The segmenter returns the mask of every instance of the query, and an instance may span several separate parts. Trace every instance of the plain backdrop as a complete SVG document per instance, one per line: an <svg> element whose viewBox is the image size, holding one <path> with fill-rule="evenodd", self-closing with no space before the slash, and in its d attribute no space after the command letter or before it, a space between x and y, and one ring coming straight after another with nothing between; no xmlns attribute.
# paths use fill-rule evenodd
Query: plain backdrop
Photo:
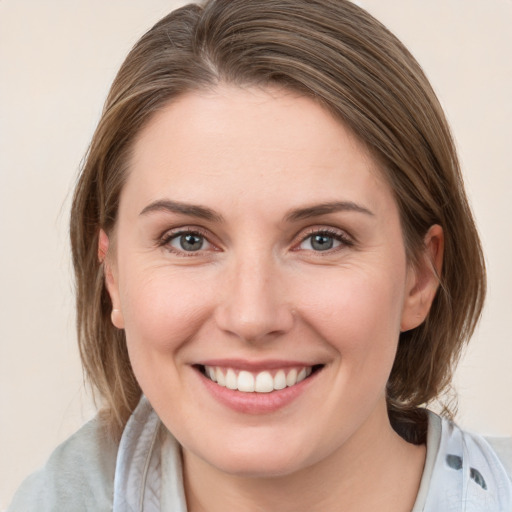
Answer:
<svg viewBox="0 0 512 512"><path fill-rule="evenodd" d="M68 241L69 202L78 169L99 116L110 83L131 45L158 19L183 2L167 0L0 0L0 511L6 506L23 477L42 464L54 447L95 413L83 384L74 331L73 290ZM512 0L364 0L357 3L366 8L401 38L423 66L446 109L459 149L469 195L481 234L487 258L489 279L489 296L482 322L455 376L460 402L458 422L465 427L489 435L512 435L512 345L509 324L512 314L512 137L512 30Z"/></svg>

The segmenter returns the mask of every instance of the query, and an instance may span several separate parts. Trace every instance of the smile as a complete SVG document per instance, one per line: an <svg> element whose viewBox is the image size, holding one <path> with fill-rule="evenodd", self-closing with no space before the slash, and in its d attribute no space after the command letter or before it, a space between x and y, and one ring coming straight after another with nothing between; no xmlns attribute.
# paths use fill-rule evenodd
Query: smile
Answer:
<svg viewBox="0 0 512 512"><path fill-rule="evenodd" d="M227 368L216 366L203 366L202 369L205 376L220 386L233 390L237 390L244 393L268 393L294 386L309 377L314 371L321 366L315 366L281 369L277 369L269 371L251 372L234 368Z"/></svg>

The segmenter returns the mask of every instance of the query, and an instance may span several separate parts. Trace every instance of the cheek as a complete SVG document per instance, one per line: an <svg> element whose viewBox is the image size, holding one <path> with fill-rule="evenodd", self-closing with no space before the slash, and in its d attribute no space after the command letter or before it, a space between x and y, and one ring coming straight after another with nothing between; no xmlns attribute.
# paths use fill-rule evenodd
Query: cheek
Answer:
<svg viewBox="0 0 512 512"><path fill-rule="evenodd" d="M342 425L346 420L345 416L350 410L355 422L363 420L385 396L386 388L397 350L400 325L400 314L403 297L402 291L395 280L379 275L353 273L350 278L346 276L321 293L317 291L315 301L308 301L309 312L308 321L336 354L333 360L334 378L332 385L333 392L323 397L327 410L332 411L333 417L332 425Z"/></svg>
<svg viewBox="0 0 512 512"><path fill-rule="evenodd" d="M124 285L121 290L121 299L125 321L125 328L129 349L139 345L141 350L163 352L176 349L197 331L197 326L202 323L208 309L209 301L201 287L201 283L192 276L177 272L173 272L164 267L146 268L139 268L133 266L131 272L126 274Z"/></svg>
<svg viewBox="0 0 512 512"><path fill-rule="evenodd" d="M362 272L351 269L334 275L325 281L330 286L303 289L301 293L303 299L301 305L302 316L340 356L340 362L351 375L366 374L370 371L382 374L387 380L387 375L393 363L399 336L401 313L403 302L403 291L402 280L398 274L378 272Z"/></svg>
<svg viewBox="0 0 512 512"><path fill-rule="evenodd" d="M362 272L349 269L335 272L321 280L317 279L305 280L306 285L298 295L302 296L301 307L306 315L310 317L311 322L322 325L335 331L340 329L355 333L367 331L385 331L399 329L400 317L403 304L403 278L392 273ZM325 286L312 286L308 283L318 283L324 281Z"/></svg>

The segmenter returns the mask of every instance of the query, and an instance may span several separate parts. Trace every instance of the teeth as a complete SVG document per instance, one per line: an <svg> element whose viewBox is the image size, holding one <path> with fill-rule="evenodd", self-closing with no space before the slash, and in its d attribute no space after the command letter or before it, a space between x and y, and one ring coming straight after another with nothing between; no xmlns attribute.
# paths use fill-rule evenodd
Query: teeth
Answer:
<svg viewBox="0 0 512 512"><path fill-rule="evenodd" d="M206 369L206 371L210 379L215 382L217 381L215 368L211 367L205 367Z"/></svg>
<svg viewBox="0 0 512 512"><path fill-rule="evenodd" d="M283 389L287 386L285 373L283 370L279 370L276 374L274 378L274 389L278 390Z"/></svg>
<svg viewBox="0 0 512 512"><path fill-rule="evenodd" d="M287 374L286 379L286 385L289 387L293 385L297 382L297 370L295 369L293 369Z"/></svg>
<svg viewBox="0 0 512 512"><path fill-rule="evenodd" d="M232 369L227 369L225 381L226 383L226 387L230 389L237 389L237 377L235 373Z"/></svg>
<svg viewBox="0 0 512 512"><path fill-rule="evenodd" d="M300 382L306 378L306 370L305 368L301 369L297 377L297 382Z"/></svg>
<svg viewBox="0 0 512 512"><path fill-rule="evenodd" d="M239 391L248 392L254 392L255 388L255 380L252 374L246 371L241 371L238 376L238 385L237 387Z"/></svg>
<svg viewBox="0 0 512 512"><path fill-rule="evenodd" d="M217 383L222 386L224 387L226 386L226 382L224 374L221 369L217 367L215 372L216 378Z"/></svg>
<svg viewBox="0 0 512 512"><path fill-rule="evenodd" d="M205 366L205 373L212 381L216 382L222 387L243 392L248 392L269 393L275 390L280 390L297 384L312 374L312 367L292 368L286 372L282 369L278 370L274 376L268 371L263 371L256 374L243 370L238 372L231 368L226 369L218 367Z"/></svg>
<svg viewBox="0 0 512 512"><path fill-rule="evenodd" d="M269 372L265 371L257 374L255 385L255 391L262 393L268 393L274 390L274 382L273 378Z"/></svg>

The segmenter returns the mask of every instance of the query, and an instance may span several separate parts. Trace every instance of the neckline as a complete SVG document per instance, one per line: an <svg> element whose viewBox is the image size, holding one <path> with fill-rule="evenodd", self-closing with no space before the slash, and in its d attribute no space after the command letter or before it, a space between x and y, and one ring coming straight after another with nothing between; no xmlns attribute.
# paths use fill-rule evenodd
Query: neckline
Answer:
<svg viewBox="0 0 512 512"><path fill-rule="evenodd" d="M442 421L440 417L431 411L427 410L428 416L428 425L426 445L426 458L418 492L415 503L411 512L422 512L425 506L431 482L436 459L439 451L442 427Z"/></svg>

